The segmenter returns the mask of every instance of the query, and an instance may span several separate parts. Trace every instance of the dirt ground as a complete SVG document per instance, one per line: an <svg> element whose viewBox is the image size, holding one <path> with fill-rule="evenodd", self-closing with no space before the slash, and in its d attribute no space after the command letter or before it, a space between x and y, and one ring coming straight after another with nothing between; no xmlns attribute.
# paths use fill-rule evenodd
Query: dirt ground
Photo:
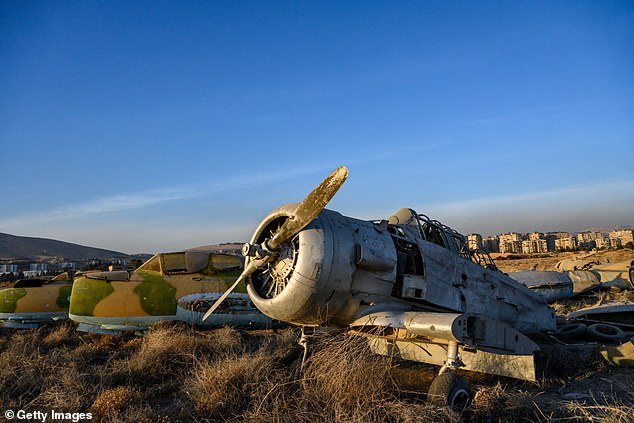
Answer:
<svg viewBox="0 0 634 423"><path fill-rule="evenodd" d="M529 270L533 269L543 271L556 270L555 265L560 261L566 259L574 259L595 260L602 264L619 262L629 259L634 259L634 251L626 248L618 250L605 250L589 252L570 252L550 253L542 255L537 255L529 257L518 255L493 253L491 255L499 269L505 273L525 270Z"/></svg>

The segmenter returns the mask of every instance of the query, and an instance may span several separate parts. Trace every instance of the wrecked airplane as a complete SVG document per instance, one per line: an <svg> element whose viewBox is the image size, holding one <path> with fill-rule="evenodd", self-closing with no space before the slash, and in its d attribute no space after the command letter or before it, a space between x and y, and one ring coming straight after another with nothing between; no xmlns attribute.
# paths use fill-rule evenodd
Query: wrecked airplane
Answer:
<svg viewBox="0 0 634 423"><path fill-rule="evenodd" d="M72 278L69 273L65 272L51 279L24 279L14 282L12 287L0 289L0 323L4 328L27 329L36 328L43 324L61 320L68 319L69 300L72 287Z"/></svg>
<svg viewBox="0 0 634 423"><path fill-rule="evenodd" d="M172 252L156 254L134 271L123 270L82 272L77 274L70 298L70 318L79 323L78 330L106 334L119 334L125 332L143 332L156 322L170 320L182 321L200 328L219 327L226 325L254 328L265 328L274 326L273 320L258 311L253 305L251 300L245 292L237 292L231 295L213 319L203 322L202 316L227 288L227 284L233 282L242 270L242 260L237 256L199 251Z"/></svg>
<svg viewBox="0 0 634 423"><path fill-rule="evenodd" d="M456 371L463 369L529 380L536 380L534 353L540 349L530 334L556 330L555 314L540 295L498 270L488 255L467 249L465 237L447 226L409 209L402 209L384 221L362 221L324 208L347 178L348 170L340 166L300 203L285 205L274 210L264 218L243 250L246 261L243 273L204 316L208 318L236 286L244 281L249 295L256 307L270 317L302 327L301 343L305 346L310 343L312 329L322 326L342 328L367 339L375 352L442 366L430 389L430 396L438 403L458 406L468 400L468 384Z"/></svg>
<svg viewBox="0 0 634 423"><path fill-rule="evenodd" d="M598 289L629 290L634 290L634 274L633 270L634 260L629 260L613 263L600 264L595 261L587 260L561 260L556 266L557 269L567 269L556 271L538 271L534 270L511 272L507 275L522 283L531 289L539 293L550 303L569 298L575 295Z"/></svg>

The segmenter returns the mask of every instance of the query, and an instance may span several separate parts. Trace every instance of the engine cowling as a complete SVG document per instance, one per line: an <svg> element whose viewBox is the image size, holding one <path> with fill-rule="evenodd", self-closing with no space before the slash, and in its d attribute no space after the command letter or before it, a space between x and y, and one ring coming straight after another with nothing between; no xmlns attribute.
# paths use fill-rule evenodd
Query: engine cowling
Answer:
<svg viewBox="0 0 634 423"><path fill-rule="evenodd" d="M389 298L396 275L396 250L388 232L379 228L374 223L347 217L330 210L323 210L309 225L281 246L275 258L265 266L253 272L247 285L247 290L255 306L271 318L300 325L320 325L325 323L344 326L350 323L361 307L381 299ZM261 244L273 235L292 213L297 205L289 204L274 210L260 223L251 240L251 244Z"/></svg>

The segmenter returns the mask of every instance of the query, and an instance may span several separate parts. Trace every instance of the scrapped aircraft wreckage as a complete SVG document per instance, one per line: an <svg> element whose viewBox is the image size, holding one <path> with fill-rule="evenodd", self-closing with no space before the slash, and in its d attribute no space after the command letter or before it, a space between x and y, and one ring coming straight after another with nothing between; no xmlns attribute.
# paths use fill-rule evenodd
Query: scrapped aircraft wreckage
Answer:
<svg viewBox="0 0 634 423"><path fill-rule="evenodd" d="M628 301L605 301L593 306L580 309L570 313L566 317L566 323L557 330L556 335L564 341L572 343L583 343L594 342L604 359L610 364L615 366L634 367L634 337L630 338L634 333L634 302Z"/></svg>
<svg viewBox="0 0 634 423"><path fill-rule="evenodd" d="M433 382L428 395L431 401L456 407L468 401L470 393L467 382L455 371L468 370L534 381L537 377L535 356L541 349L535 340L552 337L557 327L555 313L540 294L498 270L486 253L468 250L464 236L437 221L405 207L384 221L362 221L324 208L348 176L347 168L339 167L300 203L281 206L266 216L242 250L246 260L243 273L203 317L207 319L239 283L245 282L247 291L255 306L270 317L302 327L301 343L307 354L312 332L319 327L341 328L352 334L365 337L374 352L440 366L439 376Z"/></svg>
<svg viewBox="0 0 634 423"><path fill-rule="evenodd" d="M634 337L619 345L606 345L602 347L600 351L604 359L610 364L614 366L634 368Z"/></svg>
<svg viewBox="0 0 634 423"><path fill-rule="evenodd" d="M629 260L613 263L599 264L595 261L585 260L569 260L561 260L555 267L560 271L534 271L536 270L510 272L509 276L525 285L531 289L539 293L550 303L569 298L576 295L599 289L626 290L634 290L634 260Z"/></svg>
<svg viewBox="0 0 634 423"><path fill-rule="evenodd" d="M70 299L70 318L79 323L78 330L106 334L118 334L128 331L141 333L157 322L171 320L182 321L200 328L219 327L226 325L249 328L270 328L279 324L257 310L244 290L232 294L215 315L213 319L203 322L202 316L227 288L227 284L233 282L242 270L242 259L234 255L212 253L204 251L185 251L172 253L162 253L155 255L134 271L101 271L83 272L76 275Z"/></svg>
<svg viewBox="0 0 634 423"><path fill-rule="evenodd" d="M17 280L11 287L0 289L0 325L7 328L20 329L29 329L36 328L43 324L61 320L68 319L69 300L72 286L72 278L69 273L65 272L51 279L38 278Z"/></svg>

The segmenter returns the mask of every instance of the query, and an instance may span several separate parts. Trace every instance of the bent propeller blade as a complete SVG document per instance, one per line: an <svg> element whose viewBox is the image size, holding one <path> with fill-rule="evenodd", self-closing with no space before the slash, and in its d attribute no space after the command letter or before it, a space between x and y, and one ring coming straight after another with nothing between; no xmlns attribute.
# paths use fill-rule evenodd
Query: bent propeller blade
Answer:
<svg viewBox="0 0 634 423"><path fill-rule="evenodd" d="M341 166L336 169L327 177L300 203L291 216L276 233L266 244L272 250L276 250L279 246L299 232L313 220L326 206L340 188L347 178L348 174L348 170L346 166Z"/></svg>

